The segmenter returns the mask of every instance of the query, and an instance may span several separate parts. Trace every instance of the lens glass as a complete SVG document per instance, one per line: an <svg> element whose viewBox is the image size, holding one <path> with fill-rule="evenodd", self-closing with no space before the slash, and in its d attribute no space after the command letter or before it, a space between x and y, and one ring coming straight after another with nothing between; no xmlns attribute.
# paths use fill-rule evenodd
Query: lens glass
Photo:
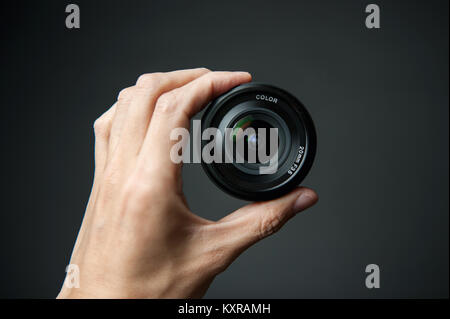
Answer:
<svg viewBox="0 0 450 319"><path fill-rule="evenodd" d="M270 129L275 127L263 119L255 119L255 117L251 115L247 115L237 121L233 128L232 135L233 141L236 145L236 153L239 156L244 159L244 163L253 162L257 164L261 164L260 158L258 155L258 147L265 147L265 154L269 154L272 156L275 154L270 154L271 138L274 138ZM249 158L249 153L253 153L255 156ZM237 146L242 144L243 148L237 147ZM254 161L251 159L254 158ZM259 134L263 133L263 135Z"/></svg>
<svg viewBox="0 0 450 319"><path fill-rule="evenodd" d="M257 108L250 109L248 107L245 112L239 112L231 119L224 119L223 122L228 123L227 127L231 128L231 134L226 137L230 139L230 144L231 149L226 150L226 157L233 158L232 163L238 170L246 174L255 175L259 175L261 167L265 167L269 166L271 161L273 161L275 156L279 158L286 152L286 140L289 145L290 139L289 133L284 121L274 112Z"/></svg>

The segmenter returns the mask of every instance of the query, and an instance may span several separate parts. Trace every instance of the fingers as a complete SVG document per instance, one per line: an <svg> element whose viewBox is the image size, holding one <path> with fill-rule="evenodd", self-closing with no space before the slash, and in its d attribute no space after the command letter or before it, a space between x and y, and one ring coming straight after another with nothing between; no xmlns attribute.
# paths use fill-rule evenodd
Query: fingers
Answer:
<svg viewBox="0 0 450 319"><path fill-rule="evenodd" d="M233 258L237 257L242 251L258 241L278 231L287 221L298 213L310 207L316 203L318 199L317 193L310 189L301 187L282 197L271 201L250 204L229 215L218 222L218 228L222 230L217 232L221 238L220 239L225 247L230 247L230 253Z"/></svg>
<svg viewBox="0 0 450 319"><path fill-rule="evenodd" d="M141 150L142 164L160 171L177 174L179 166L171 161L170 156L170 148L177 141L170 141L170 134L171 130L179 127L188 128L190 118L202 109L212 99L238 85L247 82L251 81L251 75L246 72L210 72L181 87L162 95L157 101L149 129L146 136Z"/></svg>
<svg viewBox="0 0 450 319"><path fill-rule="evenodd" d="M112 123L114 116L116 108L116 104L115 104L107 111L94 122L95 144L95 170L97 174L103 171L106 163L108 153L109 145L109 140L111 131Z"/></svg>
<svg viewBox="0 0 450 319"><path fill-rule="evenodd" d="M102 175L104 171L107 159L108 153L110 132L116 108L116 104L115 104L94 122L95 144L95 173L93 186L91 190L90 198L95 199L97 195ZM86 226L92 218L93 213L92 200L89 200L84 217L83 222L78 235L78 238L75 244L72 256L76 255L83 237L85 236L86 230Z"/></svg>
<svg viewBox="0 0 450 319"><path fill-rule="evenodd" d="M126 116L122 135L120 139L120 152L136 155L140 149L148 128L157 99L163 94L186 84L205 74L211 72L205 68L198 68L196 69L182 70L165 73L154 73L141 75L137 81L133 92L133 96L129 105L129 109Z"/></svg>
<svg viewBox="0 0 450 319"><path fill-rule="evenodd" d="M109 142L108 153L108 157L111 157L116 149L119 142L123 126L128 112L129 106L134 95L135 87L129 87L124 89L119 93L117 101L115 104L115 110L114 115L111 126Z"/></svg>
<svg viewBox="0 0 450 319"><path fill-rule="evenodd" d="M180 88L171 92L161 99L158 104L158 111L156 115L159 120L167 118L186 116L190 118L200 111L209 101L221 94L240 84L251 81L251 75L246 72L210 72Z"/></svg>

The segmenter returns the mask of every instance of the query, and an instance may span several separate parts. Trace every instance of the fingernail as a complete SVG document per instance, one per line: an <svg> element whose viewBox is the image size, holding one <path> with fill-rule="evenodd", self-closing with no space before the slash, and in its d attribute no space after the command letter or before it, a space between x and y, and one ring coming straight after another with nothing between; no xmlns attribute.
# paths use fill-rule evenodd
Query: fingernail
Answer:
<svg viewBox="0 0 450 319"><path fill-rule="evenodd" d="M311 206L315 203L316 199L310 196L306 193L301 193L299 197L296 200L293 207L295 213L302 211Z"/></svg>
<svg viewBox="0 0 450 319"><path fill-rule="evenodd" d="M245 71L236 71L233 73L238 73L247 75L251 75L249 72Z"/></svg>

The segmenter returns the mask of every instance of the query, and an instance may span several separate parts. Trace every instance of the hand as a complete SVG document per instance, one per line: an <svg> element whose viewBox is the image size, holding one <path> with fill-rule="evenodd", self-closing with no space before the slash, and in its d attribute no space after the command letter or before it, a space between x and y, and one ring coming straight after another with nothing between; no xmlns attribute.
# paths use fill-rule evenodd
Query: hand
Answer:
<svg viewBox="0 0 450 319"><path fill-rule="evenodd" d="M140 77L135 85L121 91L115 104L94 123L95 137L95 174L92 190L83 221L71 258L71 264L76 264L80 271L80 289L63 286L58 298L194 298L203 296L215 276L226 269L238 255L254 243L275 232L289 219L297 213L313 205L317 200L316 192L305 188L296 189L286 196L272 201L250 204L216 222L201 218L190 211L182 192L181 165L170 161L170 148L177 141L170 141L170 130L177 127L188 128L190 118L203 108L213 98L240 84L251 81L250 74L243 72L213 72L202 68L164 73L145 74Z"/></svg>

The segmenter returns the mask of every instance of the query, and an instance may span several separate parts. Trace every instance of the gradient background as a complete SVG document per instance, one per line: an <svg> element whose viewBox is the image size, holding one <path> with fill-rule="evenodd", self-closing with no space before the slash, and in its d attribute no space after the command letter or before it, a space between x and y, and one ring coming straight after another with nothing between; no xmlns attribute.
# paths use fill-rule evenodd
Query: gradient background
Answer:
<svg viewBox="0 0 450 319"><path fill-rule="evenodd" d="M28 297L53 298L58 293L89 195L93 173L93 121L114 102L120 89L132 85L141 73L203 66L218 70L249 70L256 81L272 83L293 93L307 106L316 124L318 135L318 152L315 164L304 184L317 190L321 200L315 207L293 219L278 233L248 250L224 273L217 277L205 297L305 298L424 298L449 296L449 46L448 1L112 1L73 1L81 7L81 30L65 29L65 7L70 1L15 1L11 4L1 3L1 65L2 211L0 219L0 298ZM220 192L207 178L198 164L185 166L185 191L192 210L202 216L216 220L245 203ZM381 30L365 29L365 5L376 2L381 8ZM381 289L365 289L365 265L377 263L381 269Z"/></svg>

